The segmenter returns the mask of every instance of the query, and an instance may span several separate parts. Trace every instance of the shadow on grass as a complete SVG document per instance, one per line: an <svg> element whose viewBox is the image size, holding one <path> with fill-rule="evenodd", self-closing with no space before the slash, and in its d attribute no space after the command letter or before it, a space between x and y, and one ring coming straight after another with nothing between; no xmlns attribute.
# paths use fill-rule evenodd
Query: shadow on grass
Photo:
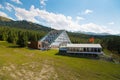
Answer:
<svg viewBox="0 0 120 80"><path fill-rule="evenodd" d="M56 53L55 55L62 56L66 56L70 57L81 58L92 59L99 60L101 58L97 55L93 55L89 54L85 55L87 54L76 54L64 53L58 53L60 52Z"/></svg>
<svg viewBox="0 0 120 80"><path fill-rule="evenodd" d="M7 46L10 48L22 48L24 47L18 46Z"/></svg>
<svg viewBox="0 0 120 80"><path fill-rule="evenodd" d="M27 49L32 50L39 50L39 49L27 47Z"/></svg>

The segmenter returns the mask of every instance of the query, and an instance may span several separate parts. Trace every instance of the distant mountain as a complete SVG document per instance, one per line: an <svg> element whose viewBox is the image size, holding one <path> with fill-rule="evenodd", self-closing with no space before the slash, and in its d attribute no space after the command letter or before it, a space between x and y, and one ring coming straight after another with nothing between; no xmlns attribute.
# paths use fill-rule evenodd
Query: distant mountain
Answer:
<svg viewBox="0 0 120 80"><path fill-rule="evenodd" d="M90 32L86 32L86 34L91 35L111 35L113 34L105 33L96 33Z"/></svg>
<svg viewBox="0 0 120 80"><path fill-rule="evenodd" d="M51 28L41 25L34 23L23 20L24 21L14 21L10 19L0 16L0 25L1 27L4 26L17 28L31 30L42 31L46 31L47 32L51 31Z"/></svg>
<svg viewBox="0 0 120 80"><path fill-rule="evenodd" d="M41 31L39 32L43 31L48 33L48 32L52 30L51 28L38 24L30 22L24 20L20 21L14 21L8 18L7 18L0 16L0 27L4 27L2 26L6 27L10 27L24 29L30 30ZM93 35L100 36L98 35L103 36L107 35L111 35L113 34L105 33L99 33L87 32L82 32L80 31L72 33L73 34L78 33L77 36L78 34L82 36L84 34L88 35L92 35L95 36ZM119 35L120 37L120 34Z"/></svg>
<svg viewBox="0 0 120 80"><path fill-rule="evenodd" d="M21 29L21 32L24 28L26 30L24 31L34 30L30 32L39 32L37 36L37 37L41 38L46 35L46 34L52 30L54 30L50 28L45 26L30 22L24 20L22 21L16 21L3 17L0 16L0 27L9 27L11 29L12 28L16 28ZM101 33L101 34L89 32L82 32L78 31L80 32L67 32L70 39L72 43L89 43L89 38L94 37L95 39L95 43L100 43L102 39L109 38L116 36L117 35L111 35L107 33ZM34 36L33 40L37 40ZM30 40L32 40L31 38Z"/></svg>
<svg viewBox="0 0 120 80"><path fill-rule="evenodd" d="M81 33L89 35L99 35L102 36L111 35L113 34L105 33L100 33L88 32L83 32L79 31L76 33Z"/></svg>
<svg viewBox="0 0 120 80"><path fill-rule="evenodd" d="M0 17L0 21L13 21L11 19L1 16Z"/></svg>
<svg viewBox="0 0 120 80"><path fill-rule="evenodd" d="M120 34L116 34L119 36L120 36Z"/></svg>

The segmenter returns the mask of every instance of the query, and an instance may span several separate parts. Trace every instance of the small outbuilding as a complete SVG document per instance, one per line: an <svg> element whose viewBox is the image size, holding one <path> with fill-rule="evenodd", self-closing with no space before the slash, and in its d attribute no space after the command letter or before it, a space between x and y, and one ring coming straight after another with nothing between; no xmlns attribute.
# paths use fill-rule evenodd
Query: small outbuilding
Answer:
<svg viewBox="0 0 120 80"><path fill-rule="evenodd" d="M28 45L29 48L38 49L44 50L45 49L49 49L49 43L44 41L45 42L37 41L31 41Z"/></svg>

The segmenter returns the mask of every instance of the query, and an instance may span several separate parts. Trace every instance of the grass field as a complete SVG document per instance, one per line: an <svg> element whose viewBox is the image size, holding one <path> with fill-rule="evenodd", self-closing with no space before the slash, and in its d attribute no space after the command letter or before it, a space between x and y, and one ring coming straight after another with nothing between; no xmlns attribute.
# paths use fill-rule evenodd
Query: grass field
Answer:
<svg viewBox="0 0 120 80"><path fill-rule="evenodd" d="M116 64L111 62L107 62L102 60L89 59L85 58L79 58L64 56L60 55L56 55L58 52L58 50L50 50L46 51L34 50L26 48L20 48L15 45L2 41L0 41L0 80L120 80L120 64Z"/></svg>

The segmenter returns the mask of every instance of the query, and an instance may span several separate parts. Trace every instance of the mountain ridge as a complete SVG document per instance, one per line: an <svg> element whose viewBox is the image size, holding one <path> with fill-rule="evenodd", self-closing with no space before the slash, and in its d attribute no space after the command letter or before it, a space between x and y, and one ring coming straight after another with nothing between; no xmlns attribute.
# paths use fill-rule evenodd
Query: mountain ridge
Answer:
<svg viewBox="0 0 120 80"><path fill-rule="evenodd" d="M47 32L52 31L50 30L54 30L54 29L43 25L31 22L25 20L21 20L20 22L20 20L16 21L13 20L2 16L0 16L0 26L5 26L9 27L18 28L30 30L41 31L41 30ZM89 32L85 32L77 31L73 33L85 34L88 35L92 35L95 36L93 35L100 36L105 36L112 35L114 34L104 33L99 33ZM119 36L120 36L120 34L115 34ZM70 32L69 30L68 32Z"/></svg>
<svg viewBox="0 0 120 80"><path fill-rule="evenodd" d="M106 33L101 33L89 32L85 32L77 31L77 33L83 33L89 35L98 35L103 36L108 35L112 35L114 34Z"/></svg>
<svg viewBox="0 0 120 80"><path fill-rule="evenodd" d="M51 28L38 24L26 21L27 20L18 21L14 21L8 18L7 18L0 16L0 26L4 26L16 28L26 29L30 30L41 31L41 30L49 32L50 30L51 32Z"/></svg>

